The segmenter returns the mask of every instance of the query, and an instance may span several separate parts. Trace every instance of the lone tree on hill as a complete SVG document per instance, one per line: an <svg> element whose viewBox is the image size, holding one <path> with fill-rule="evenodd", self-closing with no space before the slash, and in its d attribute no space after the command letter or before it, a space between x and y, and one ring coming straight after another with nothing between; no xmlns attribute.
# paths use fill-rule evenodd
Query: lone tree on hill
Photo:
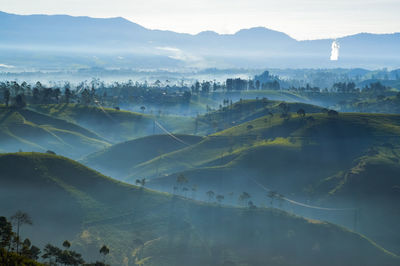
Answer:
<svg viewBox="0 0 400 266"><path fill-rule="evenodd" d="M271 207L273 207L273 203L274 199L278 197L278 193L275 191L270 191L270 193L269 191L267 195L270 199L270 203Z"/></svg>
<svg viewBox="0 0 400 266"><path fill-rule="evenodd" d="M99 253L103 255L103 261L105 264L106 257L109 253L110 250L109 249L106 245L103 245L99 251Z"/></svg>
<svg viewBox="0 0 400 266"><path fill-rule="evenodd" d="M245 192L243 192L239 197L239 201L244 203L245 207L248 203L248 201L251 197L251 195L249 193Z"/></svg>
<svg viewBox="0 0 400 266"><path fill-rule="evenodd" d="M297 112L298 115L302 117L305 117L306 113L304 109L300 108Z"/></svg>
<svg viewBox="0 0 400 266"><path fill-rule="evenodd" d="M207 195L209 199L209 202L211 202L211 201L214 197L215 193L214 192L210 190L211 191L206 192Z"/></svg>
<svg viewBox="0 0 400 266"><path fill-rule="evenodd" d="M16 225L17 229L17 252L19 255L19 249L20 229L23 225L27 224L28 225L32 225L33 223L31 218L28 214L21 211L17 211L12 217L11 215L11 221Z"/></svg>
<svg viewBox="0 0 400 266"><path fill-rule="evenodd" d="M179 187L181 187L182 190L183 183L184 184L188 183L188 179L184 176L185 175L181 173L181 174L178 175L177 178L176 182L178 183Z"/></svg>
<svg viewBox="0 0 400 266"><path fill-rule="evenodd" d="M218 195L216 196L216 200L217 200L220 205L224 199L224 196L222 195Z"/></svg>

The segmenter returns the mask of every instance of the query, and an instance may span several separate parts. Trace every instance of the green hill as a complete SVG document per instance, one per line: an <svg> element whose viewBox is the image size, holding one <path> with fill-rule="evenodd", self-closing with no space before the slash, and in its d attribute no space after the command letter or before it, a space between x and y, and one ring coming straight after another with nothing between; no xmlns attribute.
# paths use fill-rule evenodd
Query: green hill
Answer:
<svg viewBox="0 0 400 266"><path fill-rule="evenodd" d="M154 120L158 121L166 130L176 133L191 134L194 129L193 119L188 117L166 116L155 116L147 114L141 114L133 112L112 109L93 106L89 106L74 104L51 104L30 106L39 112L58 118L73 122L94 132L102 136L109 141L116 143L156 133L156 134L165 133L154 122Z"/></svg>
<svg viewBox="0 0 400 266"><path fill-rule="evenodd" d="M231 105L222 106L219 110L208 113L197 118L197 131L208 134L217 132L261 117L267 116L272 116L275 114L281 114L283 111L283 106L285 106L287 112L291 112L295 113L301 109L305 111L305 113L320 113L326 110L318 106L303 103L293 102L287 103L280 101L275 101L264 99L258 99L256 100L241 100Z"/></svg>
<svg viewBox="0 0 400 266"><path fill-rule="evenodd" d="M394 252L400 252L400 245L397 234L400 230L400 212L398 207L398 203L400 199L400 146L387 144L382 145L369 150L368 154L357 159L349 169L340 172L323 180L315 189L315 194L320 198L320 202L324 204L342 204L346 202L351 202L352 207L357 208L357 229L359 232L366 233L376 241Z"/></svg>
<svg viewBox="0 0 400 266"><path fill-rule="evenodd" d="M388 115L344 114L332 117L325 114L314 114L303 117L295 115L289 119L283 119L275 115L260 118L209 136L199 143L185 149L166 154L159 158L138 165L128 174L144 176L148 178L156 178L156 164L162 174L169 174L180 171L202 167L210 164L214 167L220 163L224 165L235 158L244 158L249 154L262 150L264 154L259 154L250 162L253 169L258 169L255 164L263 168L268 167L280 168L276 163L280 163L281 170L288 170L287 163L284 159L288 152L304 161L314 159L336 164L350 166L351 160L357 158L369 147L375 143L392 141L400 136L400 116ZM320 167L317 163L315 165L309 167ZM277 149L282 151L276 154ZM318 155L323 153L323 157ZM247 164L243 161L243 166Z"/></svg>
<svg viewBox="0 0 400 266"><path fill-rule="evenodd" d="M275 116L271 118L260 118L207 137L200 142L187 148L169 153L126 170L128 182L133 182L136 176L144 177L151 180L147 183L151 188L184 194L181 190L186 186L189 196L207 200L206 192L211 190L217 195L223 195L226 203L237 204L239 195L244 191L250 193L252 201L258 206L271 204L264 187L285 196L291 200L323 207L360 208L354 202L357 198L355 193L361 186L351 185L347 198L343 196L331 197L329 201L325 200L331 191L339 191L340 185L346 186L348 179L346 173L357 168L358 162L374 162L377 149L386 163L391 161L391 165L384 164L374 170L368 167L364 173L372 178L360 180L364 187L361 207L366 209L359 230L391 250L400 253L400 246L395 243L400 217L398 211L394 211L394 204L398 201L398 197L385 192L400 185L399 150L398 142L400 135L400 115L342 114L331 116L324 114L314 114L303 117L294 115L289 119L283 119ZM283 200L283 208L310 217L324 219L353 228L354 224L353 212L344 212L333 215L319 211L311 210ZM370 190L384 185L384 178L389 178L391 183L378 193L379 201L365 200L371 196ZM182 173L189 182L182 184L177 183L177 178ZM377 218L375 209L381 208L384 215ZM393 147L393 153L387 150L386 146ZM196 193L190 192L195 187Z"/></svg>
<svg viewBox="0 0 400 266"><path fill-rule="evenodd" d="M0 147L3 152L14 152L19 150L28 151L37 151L44 152L50 150L68 156L78 158L83 155L90 153L109 146L108 142L94 133L75 124L58 119L29 110L23 109L9 108L3 107L0 107Z"/></svg>
<svg viewBox="0 0 400 266"><path fill-rule="evenodd" d="M190 145L196 144L202 140L203 137L187 135L176 135L172 136L168 135L154 135L136 139L114 145L98 152L96 152L86 157L82 161L82 163L101 172L114 177L118 177L122 178L127 171L125 170L133 167L138 164L148 161L161 155L167 153L184 148Z"/></svg>
<svg viewBox="0 0 400 266"><path fill-rule="evenodd" d="M398 265L399 258L386 251L364 237L328 223L314 221L292 216L280 211L260 208L236 208L200 203L165 194L152 192L146 189L124 184L103 176L73 161L57 156L34 153L0 154L0 208L3 214L8 216L19 209L29 212L35 224L30 228L25 225L21 233L28 236L34 241L55 243L67 239L73 240L73 247L80 247L84 254L89 254L105 243L111 250L107 260L116 265L126 264L133 265L308 265Z"/></svg>

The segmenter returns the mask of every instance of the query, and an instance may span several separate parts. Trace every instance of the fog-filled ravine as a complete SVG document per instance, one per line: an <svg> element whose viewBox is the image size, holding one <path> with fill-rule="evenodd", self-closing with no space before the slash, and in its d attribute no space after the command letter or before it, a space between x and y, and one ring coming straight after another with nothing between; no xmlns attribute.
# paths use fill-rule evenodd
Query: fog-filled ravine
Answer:
<svg viewBox="0 0 400 266"><path fill-rule="evenodd" d="M55 266L62 265L109 266L400 266L400 41L400 33L394 31L399 25L400 4L395 1L319 1L318 5L304 0L266 1L158 1L80 1L78 5L66 0L30 2L26 0L11 1L3 6L0 0L0 266Z"/></svg>

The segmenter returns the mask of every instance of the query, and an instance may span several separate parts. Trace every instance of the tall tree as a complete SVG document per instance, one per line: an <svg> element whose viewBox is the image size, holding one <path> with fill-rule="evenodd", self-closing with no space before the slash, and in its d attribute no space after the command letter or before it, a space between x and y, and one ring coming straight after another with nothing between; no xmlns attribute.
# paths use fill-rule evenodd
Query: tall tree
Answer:
<svg viewBox="0 0 400 266"><path fill-rule="evenodd" d="M4 92L4 96L3 94L4 100L4 102L8 108L9 105L10 97L10 92L7 88Z"/></svg>
<svg viewBox="0 0 400 266"><path fill-rule="evenodd" d="M21 211L17 211L12 217L11 215L11 221L16 225L17 229L17 239L18 237L17 244L17 254L19 251L19 245L20 233L20 229L23 225L27 224L28 225L32 225L33 223L31 218L28 214Z"/></svg>
<svg viewBox="0 0 400 266"><path fill-rule="evenodd" d="M8 247L10 246L13 234L12 230L12 226L10 222L5 218L7 217L0 217L0 249L3 248Z"/></svg>

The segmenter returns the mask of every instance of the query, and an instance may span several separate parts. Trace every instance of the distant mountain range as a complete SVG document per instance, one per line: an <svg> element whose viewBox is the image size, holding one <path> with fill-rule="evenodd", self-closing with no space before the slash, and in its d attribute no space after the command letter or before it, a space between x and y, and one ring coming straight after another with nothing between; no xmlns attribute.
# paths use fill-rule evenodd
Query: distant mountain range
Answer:
<svg viewBox="0 0 400 266"><path fill-rule="evenodd" d="M362 33L337 39L341 45L339 61L329 61L332 39L297 41L284 33L261 27L241 30L234 34L219 34L208 30L195 35L157 30L150 30L123 18L106 18L75 17L64 15L17 15L0 12L0 52L0 69L12 66L23 67L56 67L62 63L65 67L78 66L130 67L244 67L352 67L380 68L385 67L400 67L400 33L386 34L378 34Z"/></svg>

